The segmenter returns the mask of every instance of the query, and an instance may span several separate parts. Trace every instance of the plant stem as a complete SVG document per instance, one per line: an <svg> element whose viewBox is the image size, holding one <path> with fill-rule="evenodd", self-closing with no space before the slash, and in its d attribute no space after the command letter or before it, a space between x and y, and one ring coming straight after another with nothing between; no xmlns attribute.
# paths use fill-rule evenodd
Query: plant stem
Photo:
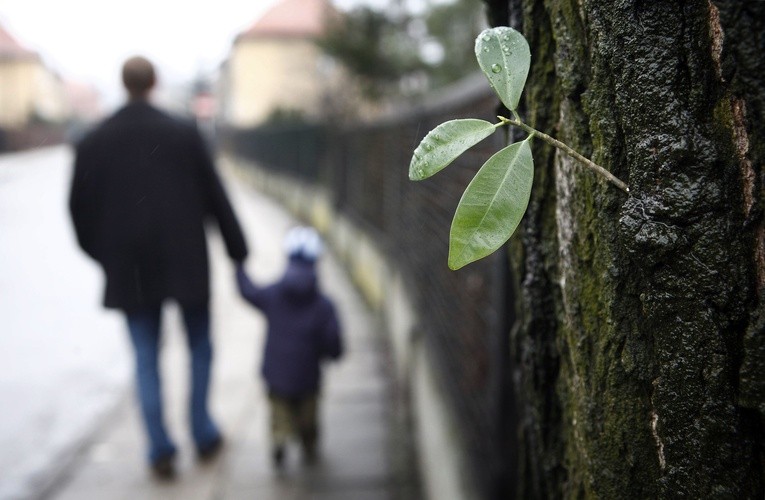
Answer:
<svg viewBox="0 0 765 500"><path fill-rule="evenodd" d="M563 151L578 161L583 165L604 177L617 187L628 193L630 187L607 170L588 159L564 143L544 133L537 130L521 121L516 113L514 113L515 119L510 119L500 116L498 116L502 123L512 125L521 128L527 132L536 136L553 146Z"/></svg>

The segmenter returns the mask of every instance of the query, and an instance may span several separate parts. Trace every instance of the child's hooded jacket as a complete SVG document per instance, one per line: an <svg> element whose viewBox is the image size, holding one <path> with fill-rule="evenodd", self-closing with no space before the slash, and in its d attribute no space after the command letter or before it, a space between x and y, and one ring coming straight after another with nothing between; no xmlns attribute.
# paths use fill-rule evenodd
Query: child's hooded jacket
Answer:
<svg viewBox="0 0 765 500"><path fill-rule="evenodd" d="M321 382L320 364L323 359L330 358L337 359L342 355L343 347L339 324L333 304L319 291L314 263L298 258L291 258L284 274L278 282L266 287L259 287L252 282L240 266L237 270L237 280L240 292L245 299L265 314L268 324L267 336L262 366L262 373L271 392L284 397L300 397L318 392Z"/></svg>

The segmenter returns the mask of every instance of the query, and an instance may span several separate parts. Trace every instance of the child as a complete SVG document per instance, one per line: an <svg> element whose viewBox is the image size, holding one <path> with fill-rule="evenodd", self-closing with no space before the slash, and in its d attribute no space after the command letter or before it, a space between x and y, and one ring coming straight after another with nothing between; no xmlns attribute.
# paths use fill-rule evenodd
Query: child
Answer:
<svg viewBox="0 0 765 500"><path fill-rule="evenodd" d="M328 358L340 359L343 349L340 328L333 303L319 291L315 264L322 250L320 237L312 227L296 227L287 234L285 245L289 259L287 268L280 280L271 286L261 287L252 283L241 265L237 269L237 282L241 295L265 315L268 327L262 366L262 374L268 387L271 413L272 457L276 466L282 466L287 440L297 434L302 444L305 462L310 463L316 460L318 432L317 414L321 376L321 361Z"/></svg>

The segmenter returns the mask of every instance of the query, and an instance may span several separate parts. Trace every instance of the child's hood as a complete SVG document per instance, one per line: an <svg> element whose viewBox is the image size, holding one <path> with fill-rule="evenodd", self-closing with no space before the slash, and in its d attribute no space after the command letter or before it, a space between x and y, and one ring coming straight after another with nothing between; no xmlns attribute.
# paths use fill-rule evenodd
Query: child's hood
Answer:
<svg viewBox="0 0 765 500"><path fill-rule="evenodd" d="M297 299L304 300L312 298L317 294L317 279L315 267L312 263L294 260L289 263L281 281L282 288L288 296Z"/></svg>

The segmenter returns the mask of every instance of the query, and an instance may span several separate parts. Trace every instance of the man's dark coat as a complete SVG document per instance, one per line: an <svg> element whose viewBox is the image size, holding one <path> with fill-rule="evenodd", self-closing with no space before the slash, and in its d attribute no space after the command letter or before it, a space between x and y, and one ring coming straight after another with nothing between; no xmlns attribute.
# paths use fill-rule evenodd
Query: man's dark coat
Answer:
<svg viewBox="0 0 765 500"><path fill-rule="evenodd" d="M104 306L129 311L161 304L164 299L176 299L183 307L205 304L209 298L209 268L204 224L209 218L216 219L230 258L240 262L248 255L244 236L201 137L194 125L173 118L142 101L134 101L122 108L82 140L77 147L70 197L70 211L80 246L103 267L106 277Z"/></svg>

